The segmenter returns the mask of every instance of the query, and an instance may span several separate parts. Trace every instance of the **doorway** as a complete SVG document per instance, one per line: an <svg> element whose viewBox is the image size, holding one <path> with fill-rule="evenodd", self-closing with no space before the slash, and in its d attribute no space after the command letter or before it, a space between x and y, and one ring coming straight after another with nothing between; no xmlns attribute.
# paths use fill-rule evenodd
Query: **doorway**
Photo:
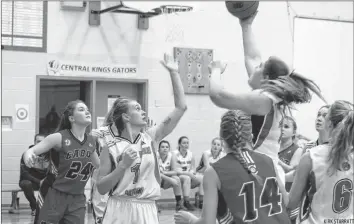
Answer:
<svg viewBox="0 0 354 224"><path fill-rule="evenodd" d="M91 112L92 123L87 129L87 133L93 128L99 128L103 121L111 105L117 97L124 96L134 100L141 104L142 109L148 113L148 79L126 79L98 77L80 77L58 76L37 76L37 100L36 133L52 134L55 131L59 122L61 114L62 114L68 102L79 99L85 102Z"/></svg>
<svg viewBox="0 0 354 224"><path fill-rule="evenodd" d="M41 79L40 78L39 87L39 133L47 135L54 133L59 123L62 112L63 113L68 102L75 100L82 100L91 110L91 98L90 100L91 85L92 81L65 80ZM89 131L91 128L86 129Z"/></svg>

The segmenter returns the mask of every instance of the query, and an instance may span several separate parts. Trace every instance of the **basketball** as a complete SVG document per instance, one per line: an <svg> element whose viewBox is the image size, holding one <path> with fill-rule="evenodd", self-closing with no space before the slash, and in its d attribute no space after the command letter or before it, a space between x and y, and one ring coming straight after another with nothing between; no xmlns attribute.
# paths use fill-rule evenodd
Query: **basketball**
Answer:
<svg viewBox="0 0 354 224"><path fill-rule="evenodd" d="M234 16L238 17L240 19L244 19L250 16L256 12L258 8L259 4L259 1L228 1L224 2L226 3L227 10Z"/></svg>

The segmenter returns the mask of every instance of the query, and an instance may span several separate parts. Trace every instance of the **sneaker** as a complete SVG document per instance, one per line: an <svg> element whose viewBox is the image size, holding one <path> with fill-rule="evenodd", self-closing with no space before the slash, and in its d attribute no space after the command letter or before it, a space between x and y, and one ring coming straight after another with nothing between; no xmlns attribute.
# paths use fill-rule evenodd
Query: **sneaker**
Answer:
<svg viewBox="0 0 354 224"><path fill-rule="evenodd" d="M185 201L183 204L185 208L187 208L188 211L195 211L195 207L191 204L190 203Z"/></svg>
<svg viewBox="0 0 354 224"><path fill-rule="evenodd" d="M176 205L176 212L181 211L179 210L187 211L188 209L184 206L182 202L177 202Z"/></svg>
<svg viewBox="0 0 354 224"><path fill-rule="evenodd" d="M31 215L34 216L36 215L36 210L32 210Z"/></svg>

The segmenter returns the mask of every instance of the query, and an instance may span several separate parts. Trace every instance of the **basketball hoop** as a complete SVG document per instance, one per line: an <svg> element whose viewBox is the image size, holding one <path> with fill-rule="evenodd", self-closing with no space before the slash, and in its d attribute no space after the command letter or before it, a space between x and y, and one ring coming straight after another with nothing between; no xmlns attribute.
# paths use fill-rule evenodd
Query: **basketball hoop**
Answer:
<svg viewBox="0 0 354 224"><path fill-rule="evenodd" d="M175 15L179 15L179 13L185 12L189 12L193 11L193 7L189 6L175 5L162 5L161 7L160 5L161 13L165 16L166 20L166 22L165 27L166 25L166 31L165 42L172 43L183 43L184 41L184 31L182 27L179 19L176 19Z"/></svg>
<svg viewBox="0 0 354 224"><path fill-rule="evenodd" d="M163 14L169 14L183 12L189 12L193 10L193 7L189 6L175 5L164 5L160 6L161 9Z"/></svg>

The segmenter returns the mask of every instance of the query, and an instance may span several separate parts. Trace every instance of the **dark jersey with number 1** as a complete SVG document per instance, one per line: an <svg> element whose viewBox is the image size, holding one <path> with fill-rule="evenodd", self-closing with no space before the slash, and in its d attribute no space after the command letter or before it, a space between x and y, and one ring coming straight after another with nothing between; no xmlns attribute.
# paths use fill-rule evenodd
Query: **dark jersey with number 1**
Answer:
<svg viewBox="0 0 354 224"><path fill-rule="evenodd" d="M264 224L290 224L290 220L285 207L277 182L274 164L271 158L262 154L252 151L247 152L242 152L244 158L250 166L250 169L256 168L258 174L263 180L262 186L247 172L233 154L229 154L224 157L215 163L211 165L217 173L221 183L221 187L218 193L219 196L217 214L217 218L220 224L239 224L243 223Z"/></svg>
<svg viewBox="0 0 354 224"><path fill-rule="evenodd" d="M82 142L75 137L69 129L58 132L62 135L62 147L59 149L51 149L51 161L49 169L49 173L47 177L47 180L50 186L58 191L63 192L70 194L76 195L80 194L84 194L84 189L87 182L91 174L93 168L92 161L91 157L95 150L95 141L93 137L89 135L85 134L85 138Z"/></svg>

